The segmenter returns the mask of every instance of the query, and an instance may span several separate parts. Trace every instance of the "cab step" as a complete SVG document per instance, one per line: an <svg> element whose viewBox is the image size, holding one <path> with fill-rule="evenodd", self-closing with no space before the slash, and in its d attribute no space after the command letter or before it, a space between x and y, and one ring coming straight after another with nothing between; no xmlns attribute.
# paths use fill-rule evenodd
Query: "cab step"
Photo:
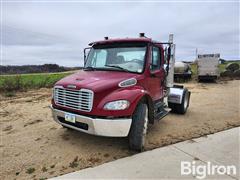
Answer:
<svg viewBox="0 0 240 180"><path fill-rule="evenodd" d="M155 111L154 119L156 120L160 120L168 114L171 110L170 108L165 108L167 107L163 108L162 107L161 111L160 111L156 113Z"/></svg>

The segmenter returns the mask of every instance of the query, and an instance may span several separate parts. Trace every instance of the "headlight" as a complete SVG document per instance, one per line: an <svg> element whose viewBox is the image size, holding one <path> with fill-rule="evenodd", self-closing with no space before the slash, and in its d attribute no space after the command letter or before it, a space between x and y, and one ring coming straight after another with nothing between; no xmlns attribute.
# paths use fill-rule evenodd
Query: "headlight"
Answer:
<svg viewBox="0 0 240 180"><path fill-rule="evenodd" d="M137 84L137 80L135 78L131 78L126 80L125 80L119 83L119 87L128 87L133 86Z"/></svg>
<svg viewBox="0 0 240 180"><path fill-rule="evenodd" d="M123 110L128 108L130 104L129 101L125 100L116 100L118 101L113 101L106 104L105 103L104 109L107 110Z"/></svg>

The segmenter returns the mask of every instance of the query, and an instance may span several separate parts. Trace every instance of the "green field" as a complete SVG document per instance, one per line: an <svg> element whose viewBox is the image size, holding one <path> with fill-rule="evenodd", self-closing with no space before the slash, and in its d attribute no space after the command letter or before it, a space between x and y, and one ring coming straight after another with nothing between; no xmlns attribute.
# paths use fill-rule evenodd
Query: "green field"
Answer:
<svg viewBox="0 0 240 180"><path fill-rule="evenodd" d="M36 89L46 87L51 87L59 80L64 77L73 73L74 72L64 72L62 73L45 73L33 74L13 75L4 75L0 76L0 92L4 92L6 93L18 91L24 91L30 89Z"/></svg>

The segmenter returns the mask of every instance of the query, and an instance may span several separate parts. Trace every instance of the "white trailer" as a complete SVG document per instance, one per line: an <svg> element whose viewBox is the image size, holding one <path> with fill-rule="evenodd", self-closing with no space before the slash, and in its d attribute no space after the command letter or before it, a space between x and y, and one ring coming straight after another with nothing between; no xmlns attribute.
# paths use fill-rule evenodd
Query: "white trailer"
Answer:
<svg viewBox="0 0 240 180"><path fill-rule="evenodd" d="M220 54L200 54L202 55L198 55L197 62L197 63L198 80L216 80L219 76L220 75L219 68L218 69Z"/></svg>

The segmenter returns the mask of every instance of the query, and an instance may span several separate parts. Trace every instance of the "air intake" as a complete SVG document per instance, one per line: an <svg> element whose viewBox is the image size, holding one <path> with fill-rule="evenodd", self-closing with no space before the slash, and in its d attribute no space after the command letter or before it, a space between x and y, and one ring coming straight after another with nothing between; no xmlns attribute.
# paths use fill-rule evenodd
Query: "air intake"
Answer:
<svg viewBox="0 0 240 180"><path fill-rule="evenodd" d="M56 104L60 106L69 108L82 111L89 112L92 110L94 94L93 91L86 89L75 90L71 89L66 89L62 87L55 87L54 92L54 100Z"/></svg>

